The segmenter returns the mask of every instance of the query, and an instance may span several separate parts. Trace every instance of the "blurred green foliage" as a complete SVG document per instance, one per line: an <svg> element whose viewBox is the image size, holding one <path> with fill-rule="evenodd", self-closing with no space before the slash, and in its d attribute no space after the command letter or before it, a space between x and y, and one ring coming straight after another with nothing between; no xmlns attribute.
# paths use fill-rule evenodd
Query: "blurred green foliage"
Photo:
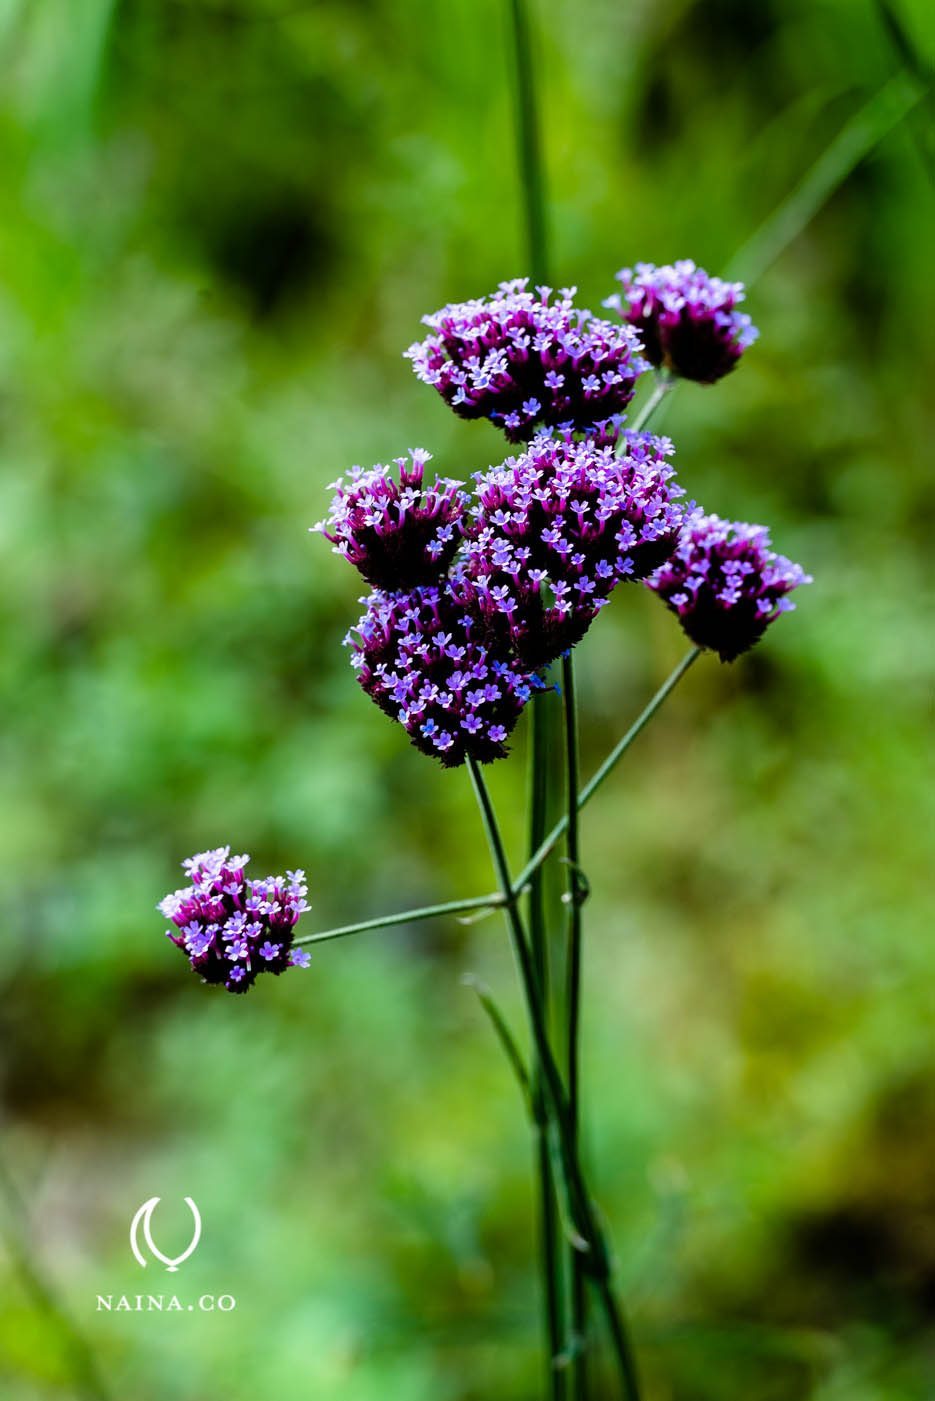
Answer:
<svg viewBox="0 0 935 1401"><path fill-rule="evenodd" d="M451 474L479 469L502 453L493 429L456 422L400 359L424 312L525 271L510 108L506 6L496 0L4 0L0 7L0 525L3 579L3 1162L26 1199L29 1254L90 1342L114 1395L144 1401L527 1399L540 1385L528 1142L514 1087L462 972L480 973L521 1024L500 920L396 929L321 948L310 969L236 999L201 988L166 940L153 907L190 851L229 841L266 869L305 865L319 927L491 886L466 779L423 761L356 689L341 646L361 585L305 528L320 517L335 475L424 443ZM935 1079L931 1045L933 792L930 743L935 315L931 109L922 103L850 176L749 295L763 339L722 387L680 390L666 413L685 485L712 510L771 523L777 544L815 574L797 612L733 669L703 660L587 814L586 1059L589 1155L616 1241L651 1401L920 1401L935 1394ZM923 72L935 57L935 14L925 0L656 0L539 0L536 9L556 279L597 305L623 263L688 256L720 272L851 116L904 62L883 14L897 15ZM682 652L677 626L642 590L622 590L579 651L589 771ZM165 1238L185 1233L184 1194L202 1207L204 1243L176 1280L179 1292L235 1294L233 1315L96 1314L95 1295L158 1287L131 1259L125 1232L138 1203L159 1193ZM18 1401L76 1396L57 1326L34 1301L12 1249L0 1258L0 1387ZM522 738L491 780L514 840L521 834Z"/></svg>

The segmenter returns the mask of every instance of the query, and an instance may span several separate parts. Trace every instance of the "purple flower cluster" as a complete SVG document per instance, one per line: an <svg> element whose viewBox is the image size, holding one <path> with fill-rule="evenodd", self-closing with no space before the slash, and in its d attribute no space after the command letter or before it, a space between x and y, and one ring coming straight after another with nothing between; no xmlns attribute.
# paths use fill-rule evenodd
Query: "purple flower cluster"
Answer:
<svg viewBox="0 0 935 1401"><path fill-rule="evenodd" d="M745 296L743 285L711 277L688 259L660 268L643 262L616 274L623 287L623 295L613 294L603 305L618 311L626 323L638 332L645 354L654 366L662 367L683 378L711 384L730 372L758 334L749 316L735 309Z"/></svg>
<svg viewBox="0 0 935 1401"><path fill-rule="evenodd" d="M527 669L544 666L579 641L620 580L641 580L671 554L683 519L678 500L683 494L666 459L673 451L670 441L647 435L625 434L617 455L612 448L566 437L539 436L523 454L476 477L479 501L462 562L451 581L455 595L483 624L485 640L514 653Z"/></svg>
<svg viewBox="0 0 935 1401"><path fill-rule="evenodd" d="M449 766L501 758L524 705L545 682L538 673L580 640L619 582L644 580L676 612L690 638L730 659L750 645L789 603L784 596L805 578L801 570L768 552L766 534L747 526L729 526L684 505L669 460L670 440L625 430L625 413L640 374L652 365L710 384L732 369L757 332L738 307L744 291L684 261L668 267L639 264L618 274L624 293L607 300L623 319L613 323L574 306L572 290L530 289L526 279L503 283L493 295L451 305L423 318L431 333L406 351L416 373L463 418L488 418L523 448L512 458L474 477L473 502L460 483L446 478L424 485L425 450L396 460L398 481L389 467L358 468L337 484L329 518L316 527L373 587L362 618L346 639L361 686L383 711L404 727L415 746Z"/></svg>
<svg viewBox="0 0 935 1401"><path fill-rule="evenodd" d="M762 526L731 522L696 510L687 518L674 554L646 582L678 617L685 632L697 645L717 652L723 662L731 661L757 643L772 620L796 606L787 596L795 587L812 581L798 565L770 550L769 532Z"/></svg>
<svg viewBox="0 0 935 1401"><path fill-rule="evenodd" d="M432 333L405 352L419 378L435 388L458 415L470 419L489 418L513 442L529 441L539 426L562 425L583 432L623 411L632 398L638 376L647 367L639 353L638 337L627 327L598 318L573 304L574 289L562 289L553 301L550 287L528 291L528 278L502 283L494 295L451 305L423 318Z"/></svg>
<svg viewBox="0 0 935 1401"><path fill-rule="evenodd" d="M165 932L172 942L186 953L192 968L208 983L224 985L230 992L245 992L262 972L280 974L289 967L308 967L309 955L293 946L293 930L300 916L310 908L306 901L307 888L302 871L289 872L286 876L250 880L244 875L249 856L231 856L229 846L196 855L182 863L192 884L165 897L156 908L176 927Z"/></svg>
<svg viewBox="0 0 935 1401"><path fill-rule="evenodd" d="M368 597L364 615L346 639L361 686L386 714L401 724L416 747L448 767L464 764L467 754L482 763L505 756L505 744L533 690L542 684L537 677L528 673L508 651L499 652L483 644L475 620L457 602L449 585L393 594L377 592Z"/></svg>
<svg viewBox="0 0 935 1401"><path fill-rule="evenodd" d="M395 460L399 481L394 480L390 467L380 464L367 471L355 466L346 478L331 484L335 493L328 518L312 528L333 543L336 552L347 558L373 587L391 591L433 583L446 573L462 538L461 520L468 500L460 482L442 477L426 488L423 471L432 454L422 449L410 450L410 462L404 456Z"/></svg>

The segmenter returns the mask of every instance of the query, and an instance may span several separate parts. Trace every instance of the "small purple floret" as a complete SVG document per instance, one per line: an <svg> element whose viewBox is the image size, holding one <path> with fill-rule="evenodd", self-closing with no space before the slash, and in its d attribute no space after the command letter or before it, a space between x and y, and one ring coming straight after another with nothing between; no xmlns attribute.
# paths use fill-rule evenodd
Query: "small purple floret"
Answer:
<svg viewBox="0 0 935 1401"><path fill-rule="evenodd" d="M523 665L531 670L547 664L580 640L620 580L641 580L668 557L675 545L684 514L678 500L683 494L666 459L674 451L668 439L627 433L619 452L567 436L539 435L524 453L476 477L479 501L463 559L452 577L452 592L479 623L483 640L505 651L514 650Z"/></svg>
<svg viewBox="0 0 935 1401"><path fill-rule="evenodd" d="M468 754L481 763L506 756L506 741L534 690L542 686L539 678L525 670L507 648L500 649L483 641L479 623L456 601L450 584L393 595L377 592L365 600L366 612L346 638L361 687L388 716L402 724L414 746L450 768L464 763Z"/></svg>
<svg viewBox="0 0 935 1401"><path fill-rule="evenodd" d="M594 424L621 413L631 400L638 376L646 369L637 338L628 327L599 318L573 304L574 289L563 289L552 299L552 288L540 287L528 291L528 278L502 283L493 295L451 305L423 318L432 334L405 351L419 379L435 388L455 412L468 419L489 418L513 442L529 441L539 427L564 424L576 431L590 431Z"/></svg>
<svg viewBox="0 0 935 1401"><path fill-rule="evenodd" d="M176 927L167 931L168 938L187 954L192 967L207 983L222 984L231 992L245 992L261 972L281 973L289 966L307 966L308 956L293 948L293 930L300 916L310 908L306 900L307 888L302 871L255 880L245 878L248 855L232 856L227 846L188 858L182 864L192 884L165 897L156 908Z"/></svg>
<svg viewBox="0 0 935 1401"><path fill-rule="evenodd" d="M408 456L395 459L398 481L394 478L391 467L380 464L367 471L355 466L346 477L331 484L335 493L328 518L312 528L333 543L335 551L350 560L373 587L394 591L434 583L445 574L462 538L461 520L468 499L459 481L440 477L429 486L424 485L424 469L431 456L425 449L413 449Z"/></svg>
<svg viewBox="0 0 935 1401"><path fill-rule="evenodd" d="M758 334L749 316L735 309L745 296L743 284L711 277L688 259L661 267L639 262L635 269L625 268L616 275L624 291L608 298L603 305L619 312L625 322L638 332L647 358L654 366L665 368L680 377L711 385L732 370Z"/></svg>
<svg viewBox="0 0 935 1401"><path fill-rule="evenodd" d="M698 645L717 652L723 662L731 661L753 646L777 617L796 606L787 596L796 586L812 582L800 566L770 550L769 531L761 526L726 521L696 509L686 520L677 548L669 560L645 582L678 617L687 636Z"/></svg>

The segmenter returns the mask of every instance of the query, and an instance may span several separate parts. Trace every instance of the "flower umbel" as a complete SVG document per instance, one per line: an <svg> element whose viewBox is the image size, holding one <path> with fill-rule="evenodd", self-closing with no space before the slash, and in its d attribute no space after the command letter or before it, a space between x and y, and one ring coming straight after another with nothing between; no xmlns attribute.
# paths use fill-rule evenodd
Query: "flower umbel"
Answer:
<svg viewBox="0 0 935 1401"><path fill-rule="evenodd" d="M262 972L281 973L290 966L307 967L308 955L292 948L294 928L301 914L310 908L305 899L307 888L302 870L252 881L245 876L248 855L231 856L229 846L195 855L182 863L193 884L165 897L157 907L176 927L166 931L169 938L188 955L191 966L207 983L222 984L231 992L245 992Z"/></svg>
<svg viewBox="0 0 935 1401"><path fill-rule="evenodd" d="M677 547L671 558L645 582L678 617L687 636L699 646L716 651L723 662L731 661L753 646L779 615L796 607L787 596L793 588L812 581L797 564L771 551L769 532L765 527L729 521L696 510L687 518Z"/></svg>
<svg viewBox="0 0 935 1401"><path fill-rule="evenodd" d="M395 460L399 481L393 478L391 467L380 464L367 471L355 466L346 477L332 484L335 493L328 518L311 528L332 541L336 552L347 558L373 587L393 591L433 583L445 574L461 540L461 520L467 499L459 481L439 477L431 486L424 486L424 468L432 455L420 447Z"/></svg>
<svg viewBox="0 0 935 1401"><path fill-rule="evenodd" d="M676 543L683 513L677 501L683 494L666 459L674 451L669 440L642 434L625 434L619 457L612 446L598 447L591 441L546 435L537 437L526 452L476 477L479 501L462 564L453 577L454 595L482 622L484 638L514 649L524 667L544 666L581 639L619 581L642 579L668 557Z"/></svg>
<svg viewBox="0 0 935 1401"><path fill-rule="evenodd" d="M550 287L528 291L528 278L502 283L492 296L451 305L423 318L432 333L405 352L419 378L436 389L455 412L468 419L489 418L513 442L528 441L539 426L561 425L582 431L623 411L632 398L637 378L647 366L639 353L639 341L629 328L598 318L573 304L574 289L562 289L553 301Z"/></svg>
<svg viewBox="0 0 935 1401"><path fill-rule="evenodd" d="M468 754L482 763L505 756L508 738L533 690L541 686L539 678L524 671L509 653L482 644L478 623L456 602L449 587L426 587L404 594L375 593L366 601L366 612L346 639L361 686L384 712L404 726L414 746L449 767L461 765Z"/></svg>
<svg viewBox="0 0 935 1401"><path fill-rule="evenodd" d="M683 378L711 384L730 372L758 334L749 316L735 309L745 296L743 285L712 277L687 259L663 267L638 262L635 269L624 268L617 275L624 292L609 297L603 305L616 310L638 332L646 355L655 367L662 367Z"/></svg>

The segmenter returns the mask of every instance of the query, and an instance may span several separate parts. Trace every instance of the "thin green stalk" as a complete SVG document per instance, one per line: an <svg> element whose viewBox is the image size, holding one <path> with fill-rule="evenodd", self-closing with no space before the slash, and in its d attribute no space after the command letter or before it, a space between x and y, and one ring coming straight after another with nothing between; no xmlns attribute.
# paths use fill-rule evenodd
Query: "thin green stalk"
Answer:
<svg viewBox="0 0 935 1401"><path fill-rule="evenodd" d="M580 813L594 795L700 654L702 649L695 646L680 662L578 795L577 808ZM514 892L518 895L527 885L530 878L564 835L568 825L567 812L547 835L514 881Z"/></svg>
<svg viewBox="0 0 935 1401"><path fill-rule="evenodd" d="M568 777L568 803L566 817L567 841L566 845L569 870L568 891L569 913L569 952L567 972L567 1064L569 1104L573 1122L577 1128L579 1113L579 1069L578 1038L580 1014L582 907L587 890L580 867L580 852L578 818L579 809L577 799L579 779L576 688L573 656L569 653L563 660L563 676L566 760Z"/></svg>
<svg viewBox="0 0 935 1401"><path fill-rule="evenodd" d="M305 945L328 941L382 928L422 921L441 916L500 907L505 903L503 896L497 893L440 903L382 916L300 937L294 941L296 945Z"/></svg>
<svg viewBox="0 0 935 1401"><path fill-rule="evenodd" d="M677 381L665 369L657 372L654 387L650 396L629 427L634 432L642 431L667 394L675 385ZM626 445L626 438L621 436L617 448L618 454L623 452Z"/></svg>
<svg viewBox="0 0 935 1401"><path fill-rule="evenodd" d="M606 1278L597 1283L597 1290L607 1326L610 1333L615 1355L624 1383L626 1397L639 1401L640 1393L639 1382L635 1367L633 1352L623 1315L614 1298L610 1279Z"/></svg>
<svg viewBox="0 0 935 1401"><path fill-rule="evenodd" d="M508 903L504 895L499 892L421 907L374 918L296 938L295 945L307 945L388 927L406 924L446 915L503 908ZM695 646L677 666L578 795L577 808L579 812L584 808L699 655L701 650ZM555 848L567 829L568 816L567 812L545 836L513 883L513 892L518 898L528 886L532 877Z"/></svg>
<svg viewBox="0 0 935 1401"><path fill-rule="evenodd" d="M649 722L681 679L701 654L702 648L695 645L683 658L625 734L581 790L578 799L579 810L584 808L613 770L623 755Z"/></svg>
<svg viewBox="0 0 935 1401"><path fill-rule="evenodd" d="M466 974L462 980L465 986L471 987L475 992L491 1024L519 1086L527 1109L532 1113L531 1082L524 1061L506 1020L499 1008L489 988L473 974Z"/></svg>
<svg viewBox="0 0 935 1401"><path fill-rule="evenodd" d="M543 1291L544 1323L548 1354L546 1383L551 1401L566 1401L566 1377L556 1364L565 1351L565 1328L557 1202L548 1137L547 1091L538 1040L547 1038L547 1028L542 1026L542 1038L534 1038L536 1052L530 1091L530 1107L535 1133L535 1167L538 1184L538 1240ZM548 973L541 870L535 874L530 893L530 937L528 943L520 921L517 900L510 890L506 859L482 778L472 760L468 760L472 779L484 821L508 913L515 954L522 968L528 967L537 988L536 1005L542 1007ZM547 735L541 721L532 736L530 761L530 829L533 840L538 840L545 825L547 793L545 756L536 755ZM534 716L540 711L534 703Z"/></svg>
<svg viewBox="0 0 935 1401"><path fill-rule="evenodd" d="M830 196L869 153L925 97L927 89L912 75L904 71L891 79L853 115L796 186L745 244L731 262L727 275L741 278L749 284L761 276L808 225Z"/></svg>
<svg viewBox="0 0 935 1401"><path fill-rule="evenodd" d="M606 1315L619 1365L624 1394L628 1401L640 1401L640 1393L626 1332L618 1305L609 1286L610 1262L605 1238L594 1211L581 1168L570 1117L567 1095L549 1043L541 996L529 947L496 816L479 765L468 755L467 764L500 887L505 899L507 918L524 994L532 1036L559 1141L561 1162L574 1228L581 1238L582 1253L588 1274L598 1292Z"/></svg>
<svg viewBox="0 0 935 1401"><path fill-rule="evenodd" d="M894 50L907 72L911 73L923 88L925 99L924 109L913 113L910 129L930 182L935 186L935 123L933 119L933 69L917 47L907 27L889 0L876 0L876 6L880 20Z"/></svg>
<svg viewBox="0 0 935 1401"><path fill-rule="evenodd" d="M538 1182L539 1242L545 1328L549 1354L547 1383L551 1401L566 1401L566 1374L556 1366L556 1360L567 1352L564 1289L556 1192L548 1136L548 1118L542 1072L537 1058L534 1068L532 1101L535 1130L535 1169ZM554 755L555 706L547 705L552 696L541 695L532 704L529 764L529 850L534 850L540 844L552 815ZM540 865L530 883L528 910L531 954L547 1020L551 987L545 873Z"/></svg>
<svg viewBox="0 0 935 1401"><path fill-rule="evenodd" d="M552 1169L548 1116L541 1084L534 1086L516 1042L503 1015L489 990L473 975L466 975L463 981L475 990L516 1079L534 1130L537 1172L543 1189L548 1188L548 1199L544 1189L540 1199L540 1246L544 1276L549 1280L553 1266L560 1258L559 1249L558 1208ZM559 1370L564 1360L564 1354L558 1345L562 1336L561 1295L557 1289L546 1291L549 1348L549 1389L564 1394L564 1376Z"/></svg>
<svg viewBox="0 0 935 1401"><path fill-rule="evenodd" d="M545 185L530 26L525 0L511 0L510 9L514 64L515 122L529 269L534 284L541 285L548 281L547 224L545 210ZM534 1065L532 1097L536 1135L536 1170L539 1187L539 1233L545 1326L549 1356L547 1383L551 1401L565 1401L565 1376L556 1368L556 1359L564 1350L564 1303L558 1235L557 1204L546 1132L546 1119L540 1068ZM550 819L550 753L554 748L554 710L540 700L532 706L530 753L530 850L540 843ZM530 892L530 934L532 955L544 999L549 997L549 967L544 877L541 871L535 874Z"/></svg>
<svg viewBox="0 0 935 1401"><path fill-rule="evenodd" d="M578 727L574 656L569 652L562 661L567 785L567 850L568 869L569 933L566 975L566 1046L569 1112L576 1150L580 1154L579 1044L581 1003L582 907L588 890L581 870L577 800L579 780ZM569 1258L571 1278L571 1318L574 1341L573 1374L577 1396L587 1397L587 1297L585 1273L581 1253L572 1247Z"/></svg>
<svg viewBox="0 0 935 1401"><path fill-rule="evenodd" d="M548 1117L541 1087L537 1091L537 1101L534 1105L535 1159L539 1188L539 1238L540 1264L544 1287L545 1322L548 1347L547 1385L553 1401L566 1401L566 1374L563 1369L565 1324L561 1273L561 1246L555 1181L553 1177L548 1134Z"/></svg>
<svg viewBox="0 0 935 1401"><path fill-rule="evenodd" d="M538 105L534 74L530 28L525 0L511 0L511 19L515 72L515 122L530 270L534 283L543 284L548 280L548 266L545 203L545 181L539 130Z"/></svg>

